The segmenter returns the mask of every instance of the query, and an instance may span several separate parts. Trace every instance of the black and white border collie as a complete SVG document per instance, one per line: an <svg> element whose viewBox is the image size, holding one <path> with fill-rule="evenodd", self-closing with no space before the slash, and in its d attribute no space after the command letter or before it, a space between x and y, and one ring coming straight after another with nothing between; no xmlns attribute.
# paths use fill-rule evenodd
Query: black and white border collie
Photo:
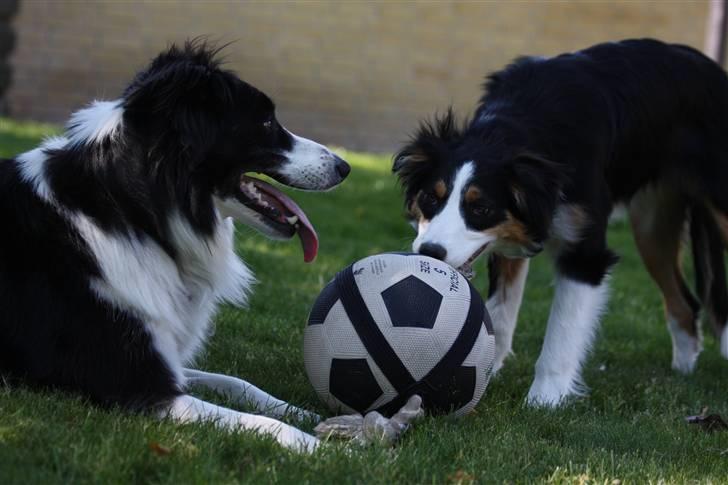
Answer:
<svg viewBox="0 0 728 485"><path fill-rule="evenodd" d="M260 172L286 185L307 190L327 190L339 184L349 173L349 165L323 146L290 133L276 119L271 99L221 66L216 59L217 50L195 40L162 53L132 81L119 100L97 102L73 115L63 136L46 140L40 147L0 163L0 213L5 229L0 240L0 372L4 380L76 391L98 404L157 413L180 421L213 420L227 428L255 429L272 435L283 445L308 451L317 446L317 439L275 419L229 410L190 396L185 389L192 384L207 386L252 404L276 417L285 415L314 416L276 399L240 379L187 369L209 335L211 319L221 301L243 304L255 278L234 252L232 217L272 238L287 239L299 234L307 262L315 257L318 245L315 231L299 206L272 185L246 174Z"/></svg>
<svg viewBox="0 0 728 485"><path fill-rule="evenodd" d="M719 342L722 355L728 359L728 317L723 250L728 234L728 77L719 66L692 48L649 40L628 40L549 58L522 58L488 78L484 94L472 120L459 126L450 112L431 123L424 123L411 142L395 156L393 168L403 186L408 211L418 231L412 249L445 261L467 273L478 255L489 254L490 286L488 304L496 329L496 370L510 352L530 257L547 248L556 267L555 294L543 346L526 402L553 407L585 391L580 372L607 300L609 269L618 260L606 245L607 220L615 203L627 203L637 246L645 265L663 294L666 318L673 344L672 368L684 373L693 371L702 346L697 313L702 302ZM682 276L680 257L682 232L690 232L696 270L698 299L693 296Z"/></svg>

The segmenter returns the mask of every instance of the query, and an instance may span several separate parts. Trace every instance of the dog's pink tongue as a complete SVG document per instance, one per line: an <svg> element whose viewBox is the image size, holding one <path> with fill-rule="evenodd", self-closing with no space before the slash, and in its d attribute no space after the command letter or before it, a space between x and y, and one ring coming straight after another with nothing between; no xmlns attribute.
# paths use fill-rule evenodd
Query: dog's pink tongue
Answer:
<svg viewBox="0 0 728 485"><path fill-rule="evenodd" d="M299 217L301 218L301 225L297 228L297 232L301 241L302 246L304 253L304 261L308 263L313 261L317 255L319 244L317 235L313 227L304 214L300 213Z"/></svg>
<svg viewBox="0 0 728 485"><path fill-rule="evenodd" d="M301 208L292 199L272 185L257 179L253 179L256 187L267 195L276 199L284 208L290 214L285 214L289 217L296 216L297 220L294 224L297 233L301 241L304 254L304 261L308 263L313 261L317 255L319 244L318 238L315 229Z"/></svg>

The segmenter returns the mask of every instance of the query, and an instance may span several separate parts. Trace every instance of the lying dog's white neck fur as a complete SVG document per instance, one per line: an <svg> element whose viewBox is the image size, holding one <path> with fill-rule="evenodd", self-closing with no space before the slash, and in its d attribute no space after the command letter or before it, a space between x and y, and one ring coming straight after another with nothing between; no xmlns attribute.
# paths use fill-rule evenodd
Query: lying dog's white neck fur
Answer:
<svg viewBox="0 0 728 485"><path fill-rule="evenodd" d="M130 311L142 320L156 347L180 382L184 382L182 367L193 359L209 333L211 318L220 302L227 301L236 304L244 304L254 280L252 273L234 252L234 227L232 219L222 219L218 214L214 234L210 237L203 237L196 233L182 215L174 212L167 222L176 255L174 259L151 238L128 233L123 235L106 232L84 214L61 206L45 178L46 151L62 148L70 143L93 143L114 134L123 115L117 104L97 104L76 114L72 119L69 137L48 138L40 147L16 157L22 178L32 186L39 197L47 202L76 228L98 264L102 276L89 282L90 286L101 299L124 311Z"/></svg>
<svg viewBox="0 0 728 485"><path fill-rule="evenodd" d="M252 273L233 251L234 222L230 219L220 220L212 238L205 240L198 237L179 215L171 218L170 225L179 257L172 259L162 248L149 238L119 237L105 233L84 216L75 214L72 219L93 253L101 269L103 277L91 282L91 286L101 298L124 310L134 309L153 337L156 347L182 382L182 366L190 363L209 334L210 320L220 302L227 301L237 304L244 304L254 280Z"/></svg>
<svg viewBox="0 0 728 485"><path fill-rule="evenodd" d="M81 144L98 142L107 137L116 135L123 125L123 109L121 100L107 101L95 100L86 107L73 113L68 123L67 135L70 141L75 144Z"/></svg>

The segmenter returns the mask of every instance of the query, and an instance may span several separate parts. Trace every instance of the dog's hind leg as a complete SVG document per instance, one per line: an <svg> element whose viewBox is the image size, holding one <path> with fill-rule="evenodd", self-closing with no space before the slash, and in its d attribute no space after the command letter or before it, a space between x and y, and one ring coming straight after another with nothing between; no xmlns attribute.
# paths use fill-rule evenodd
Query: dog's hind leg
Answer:
<svg viewBox="0 0 728 485"><path fill-rule="evenodd" d="M728 359L728 289L726 285L726 278L724 258L724 252L725 246L728 241L728 204L721 204L725 207L720 209L714 206L709 209L711 215L706 217L704 209L702 214L703 221L697 222L702 213L698 210L693 210L693 221L691 221L691 228L700 231L701 224L703 233L702 242L704 247L698 249L703 251L703 255L694 250L696 263L696 276L699 283L700 296L704 301L709 319L716 336L720 341L720 350L723 357ZM693 241L694 245L701 241L698 234L693 234ZM712 217L715 224L711 226L708 217ZM703 268L698 267L702 264Z"/></svg>
<svg viewBox="0 0 728 485"><path fill-rule="evenodd" d="M506 357L511 354L512 340L516 325L528 271L529 259L510 259L493 254L488 261L490 285L488 299L486 305L493 322L496 342L495 359L493 367L494 374L501 368Z"/></svg>
<svg viewBox="0 0 728 485"><path fill-rule="evenodd" d="M689 373L693 371L702 348L702 338L698 318L699 304L686 285L682 272L680 255L682 235L685 229L688 202L685 197L667 188L658 186L644 189L632 198L629 208L629 215L637 248L649 273L662 292L667 325L671 335L673 349L672 368L682 373Z"/></svg>
<svg viewBox="0 0 728 485"><path fill-rule="evenodd" d="M232 410L212 404L188 395L182 395L175 398L165 412L164 415L181 422L187 422L206 421L211 422L224 429L232 431L241 430L247 430L269 435L282 445L295 451L304 452L313 452L321 442L315 437L284 423L268 417L244 413Z"/></svg>
<svg viewBox="0 0 728 485"><path fill-rule="evenodd" d="M188 386L201 386L219 393L232 399L240 405L252 405L256 410L269 416L280 417L288 416L300 420L320 421L320 417L316 414L296 407L269 394L257 387L239 378L191 369L184 369L184 374Z"/></svg>

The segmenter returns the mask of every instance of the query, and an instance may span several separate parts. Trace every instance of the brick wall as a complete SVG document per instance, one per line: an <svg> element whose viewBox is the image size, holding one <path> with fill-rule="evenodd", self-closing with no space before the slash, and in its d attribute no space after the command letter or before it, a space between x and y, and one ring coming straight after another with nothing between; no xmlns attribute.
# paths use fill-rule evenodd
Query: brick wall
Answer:
<svg viewBox="0 0 728 485"><path fill-rule="evenodd" d="M21 9L14 22L19 40L13 58L15 82L8 95L14 116L47 121L64 121L70 112L94 98L117 97L125 82L154 54L173 41L204 34L235 43L225 50L230 65L245 79L272 95L279 107L279 118L293 130L328 143L359 149L388 152L405 140L420 118L452 103L464 113L470 112L479 95L479 87L486 72L497 69L519 54L548 55L581 48L601 41L648 36L702 47L708 6L707 1L511 1L469 2L253 1L117 1L21 0Z"/></svg>

